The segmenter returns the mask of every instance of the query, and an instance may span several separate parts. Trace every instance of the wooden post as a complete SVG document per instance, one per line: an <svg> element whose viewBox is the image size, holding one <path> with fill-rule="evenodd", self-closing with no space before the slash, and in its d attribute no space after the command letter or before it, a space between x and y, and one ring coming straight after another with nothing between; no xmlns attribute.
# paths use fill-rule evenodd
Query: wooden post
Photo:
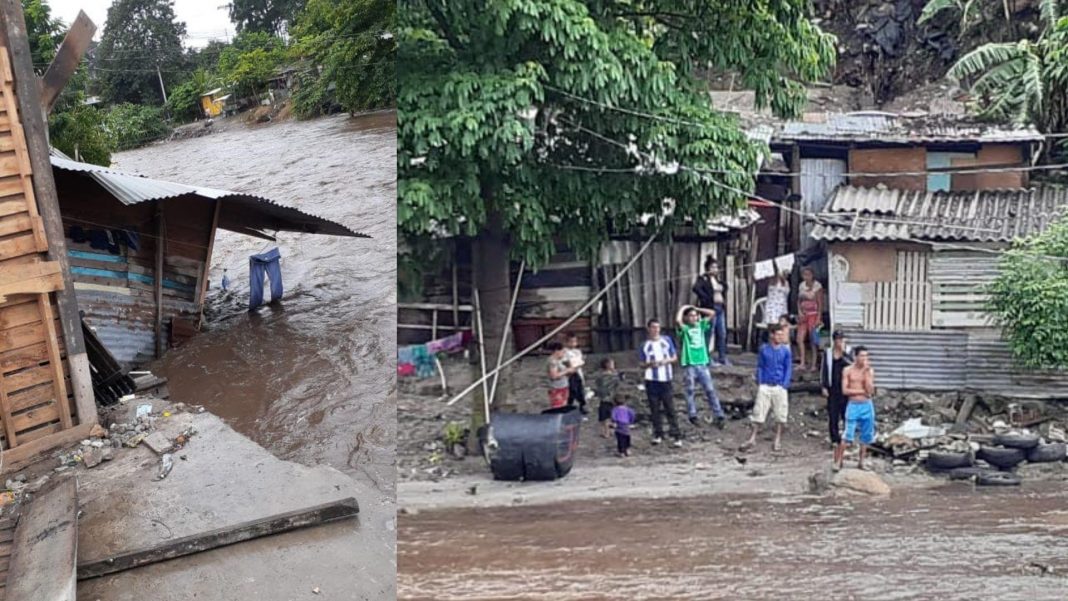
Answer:
<svg viewBox="0 0 1068 601"><path fill-rule="evenodd" d="M163 335L163 300L162 296L164 263L165 230L164 217L162 201L157 201L155 218L156 224L155 282L154 295L156 307L155 326L156 359L161 358L164 352Z"/></svg>
<svg viewBox="0 0 1068 601"><path fill-rule="evenodd" d="M195 305L202 320L203 314L203 302L206 297L209 279L211 260L213 252L213 247L218 225L221 204L221 200L215 200L213 219L206 252L205 260L200 272L200 280L195 301Z"/></svg>
<svg viewBox="0 0 1068 601"><path fill-rule="evenodd" d="M452 266L452 288L453 320L452 324L455 328L459 326L459 308L458 285L458 269L457 260L454 255Z"/></svg>
<svg viewBox="0 0 1068 601"><path fill-rule="evenodd" d="M42 107L46 115L51 111L57 99L70 78L75 72L96 31L96 26L83 11L80 11L59 48L56 56L44 76L41 85L41 95Z"/></svg>
<svg viewBox="0 0 1068 601"><path fill-rule="evenodd" d="M70 272L61 214L50 159L47 126L43 113L38 79L34 71L21 0L0 0L0 15L2 36L8 48L17 100L31 167L34 193L38 209L49 244L48 253L49 260L60 262L63 279L63 290L56 292L58 311L63 330L71 379L80 424L93 424L97 422L97 416L89 363L82 331L76 296ZM9 115L13 121L16 115Z"/></svg>
<svg viewBox="0 0 1068 601"><path fill-rule="evenodd" d="M800 215L793 213L788 214L780 209L780 219L784 216L788 219L789 229L785 231L780 226L780 233L788 237L780 247L778 255L786 254L788 246L791 250L800 250L802 219ZM795 174L791 176L791 193L799 197L801 193L801 170L799 145L795 143L791 148L790 171ZM798 207L804 206L803 198Z"/></svg>
<svg viewBox="0 0 1068 601"><path fill-rule="evenodd" d="M60 415L60 421L62 428L66 430L72 427L71 411L68 401L61 356L54 328L45 327L47 341L49 361L53 377L53 388ZM53 323L54 317L51 308L50 294L39 294L37 298L43 320L45 324Z"/></svg>

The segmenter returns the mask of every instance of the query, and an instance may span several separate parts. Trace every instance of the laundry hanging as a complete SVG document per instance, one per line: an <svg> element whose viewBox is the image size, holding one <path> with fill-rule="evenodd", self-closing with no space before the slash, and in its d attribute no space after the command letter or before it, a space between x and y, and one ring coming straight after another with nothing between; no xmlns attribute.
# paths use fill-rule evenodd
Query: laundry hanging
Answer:
<svg viewBox="0 0 1068 601"><path fill-rule="evenodd" d="M249 311L254 310L264 302L264 276L270 280L271 302L279 301L283 294L283 287L280 266L280 250L276 247L264 253L250 256L249 270L250 274L250 296Z"/></svg>

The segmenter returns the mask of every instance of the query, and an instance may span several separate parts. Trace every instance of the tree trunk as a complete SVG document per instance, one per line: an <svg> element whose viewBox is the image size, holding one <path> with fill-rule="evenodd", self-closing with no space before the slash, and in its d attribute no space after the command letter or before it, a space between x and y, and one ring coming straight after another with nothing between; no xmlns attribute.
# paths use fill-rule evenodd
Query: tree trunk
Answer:
<svg viewBox="0 0 1068 601"><path fill-rule="evenodd" d="M503 332L509 327L508 316L512 290L510 274L510 244L508 234L504 231L502 218L498 212L490 212L486 227L475 242L474 263L475 286L478 290L482 317L485 360L487 373L496 367ZM500 409L508 405L508 399L511 391L510 380L510 369L504 369L499 375L492 409ZM472 395L476 398L475 413L481 421L484 409L481 387ZM502 358L506 361L512 354L510 342ZM487 389L492 387L492 380L489 380Z"/></svg>

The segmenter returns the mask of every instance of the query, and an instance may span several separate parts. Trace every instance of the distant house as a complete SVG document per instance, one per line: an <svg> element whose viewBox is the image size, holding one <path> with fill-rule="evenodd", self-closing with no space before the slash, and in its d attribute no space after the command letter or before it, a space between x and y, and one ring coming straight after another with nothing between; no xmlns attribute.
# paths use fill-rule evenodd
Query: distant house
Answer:
<svg viewBox="0 0 1068 601"><path fill-rule="evenodd" d="M201 95L200 99L203 112L206 117L211 118L216 117L225 112L227 101L232 97L228 94L224 94L224 88L216 88Z"/></svg>

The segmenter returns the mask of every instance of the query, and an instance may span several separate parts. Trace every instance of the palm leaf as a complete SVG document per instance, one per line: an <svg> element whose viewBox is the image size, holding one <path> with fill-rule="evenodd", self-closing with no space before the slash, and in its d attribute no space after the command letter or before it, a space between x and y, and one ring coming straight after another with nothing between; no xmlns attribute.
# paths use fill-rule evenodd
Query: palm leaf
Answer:
<svg viewBox="0 0 1068 601"><path fill-rule="evenodd" d="M1039 4L1040 14L1047 27L1048 28L1052 28L1059 18L1061 13L1060 0L1040 0Z"/></svg>
<svg viewBox="0 0 1068 601"><path fill-rule="evenodd" d="M958 81L987 71L993 67L1019 58L1023 50L1018 43L990 43L979 47L962 57L946 74Z"/></svg>
<svg viewBox="0 0 1068 601"><path fill-rule="evenodd" d="M1022 79L1027 111L1030 115L1041 115L1044 103L1045 89L1042 64L1040 58L1032 53L1027 53L1023 62L1024 66Z"/></svg>
<svg viewBox="0 0 1068 601"><path fill-rule="evenodd" d="M924 7L918 20L918 24L923 24L930 20L943 11L951 9L961 10L962 6L960 0L930 0Z"/></svg>

